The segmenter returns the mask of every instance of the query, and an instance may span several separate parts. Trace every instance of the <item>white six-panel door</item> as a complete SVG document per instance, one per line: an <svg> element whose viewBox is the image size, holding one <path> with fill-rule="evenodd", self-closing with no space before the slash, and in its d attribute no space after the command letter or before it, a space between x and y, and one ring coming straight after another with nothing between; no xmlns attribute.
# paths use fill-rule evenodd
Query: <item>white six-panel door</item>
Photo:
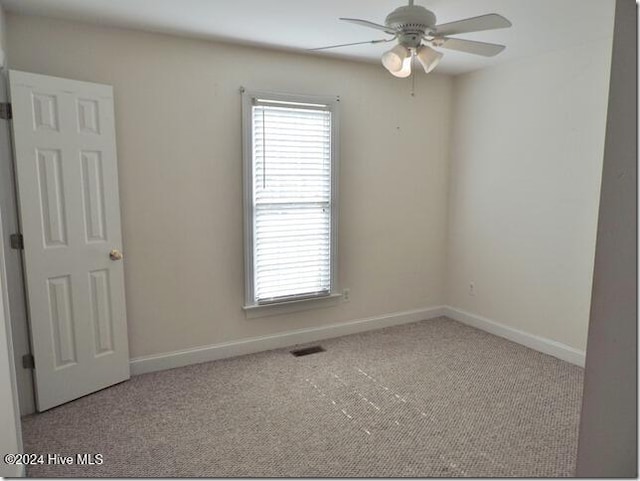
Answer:
<svg viewBox="0 0 640 481"><path fill-rule="evenodd" d="M36 399L38 410L42 411L129 378L129 363L121 234L113 98L113 88L108 86L16 71L10 71L10 81L19 199L21 216L32 343L35 365Z"/></svg>

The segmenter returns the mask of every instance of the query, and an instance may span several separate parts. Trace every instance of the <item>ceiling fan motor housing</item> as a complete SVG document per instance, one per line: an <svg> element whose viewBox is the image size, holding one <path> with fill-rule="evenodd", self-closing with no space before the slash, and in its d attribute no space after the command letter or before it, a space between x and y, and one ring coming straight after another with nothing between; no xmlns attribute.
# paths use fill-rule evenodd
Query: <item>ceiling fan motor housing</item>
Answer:
<svg viewBox="0 0 640 481"><path fill-rule="evenodd" d="M415 5L411 5L398 8L389 14L385 21L385 25L398 33L399 42L407 48L417 48L420 44L424 34L433 31L436 24L436 17L434 13L421 6Z"/></svg>

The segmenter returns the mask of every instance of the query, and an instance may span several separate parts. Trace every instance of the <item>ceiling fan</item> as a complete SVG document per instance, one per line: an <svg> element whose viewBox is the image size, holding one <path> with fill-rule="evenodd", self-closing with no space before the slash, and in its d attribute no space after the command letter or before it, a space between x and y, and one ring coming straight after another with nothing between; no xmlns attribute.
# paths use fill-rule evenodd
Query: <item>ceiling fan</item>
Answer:
<svg viewBox="0 0 640 481"><path fill-rule="evenodd" d="M487 57L495 56L507 47L501 45L450 37L452 35L511 27L511 22L499 14L488 14L436 26L436 17L434 13L419 5L414 5L414 0L409 0L408 6L399 7L387 16L383 26L366 20L347 18L340 18L340 20L382 31L393 36L389 38L309 49L315 51L364 44L388 43L397 40L398 44L382 56L382 63L387 70L396 77L405 78L412 74L412 59L416 57L426 73L431 72L445 55L432 47L454 50Z"/></svg>

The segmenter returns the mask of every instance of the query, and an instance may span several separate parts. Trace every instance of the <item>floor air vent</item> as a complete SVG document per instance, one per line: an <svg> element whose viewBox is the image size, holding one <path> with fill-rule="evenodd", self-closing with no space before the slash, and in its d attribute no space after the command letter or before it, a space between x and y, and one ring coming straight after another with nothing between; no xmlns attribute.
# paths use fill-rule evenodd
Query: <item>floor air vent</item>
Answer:
<svg viewBox="0 0 640 481"><path fill-rule="evenodd" d="M325 349L320 346L313 346L305 348L304 348L291 351L291 355L292 354L296 357L306 356L309 355L322 352L325 352Z"/></svg>

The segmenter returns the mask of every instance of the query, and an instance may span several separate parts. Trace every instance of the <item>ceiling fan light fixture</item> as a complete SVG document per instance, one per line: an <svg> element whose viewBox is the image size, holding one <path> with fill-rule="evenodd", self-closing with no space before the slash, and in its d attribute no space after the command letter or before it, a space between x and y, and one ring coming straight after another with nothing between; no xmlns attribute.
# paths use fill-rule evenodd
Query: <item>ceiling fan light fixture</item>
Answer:
<svg viewBox="0 0 640 481"><path fill-rule="evenodd" d="M430 47L423 45L417 49L417 55L418 60L424 69L425 73L429 73L434 70L444 56L442 53L435 50Z"/></svg>
<svg viewBox="0 0 640 481"><path fill-rule="evenodd" d="M376 44L397 41L397 45L382 55L381 60L384 67L395 77L406 78L412 74L413 56L417 57L427 75L436 68L444 56L440 51L432 48L451 50L487 57L493 57L501 53L506 47L502 45L454 37L461 34L493 30L511 27L512 23L502 15L491 13L441 24L437 23L436 15L424 7L415 4L415 0L408 0L408 5L397 8L387 16L384 25L366 20L354 18L340 18L340 20L384 32L392 37L310 49L315 51L366 44Z"/></svg>
<svg viewBox="0 0 640 481"><path fill-rule="evenodd" d="M411 57L411 52L405 46L398 44L393 48L383 54L382 59L382 63L385 68L391 73L403 71L405 65L406 59Z"/></svg>
<svg viewBox="0 0 640 481"><path fill-rule="evenodd" d="M406 57L403 61L401 69L397 71L390 71L390 73L396 77L401 78L406 78L410 76L412 71L412 54Z"/></svg>

